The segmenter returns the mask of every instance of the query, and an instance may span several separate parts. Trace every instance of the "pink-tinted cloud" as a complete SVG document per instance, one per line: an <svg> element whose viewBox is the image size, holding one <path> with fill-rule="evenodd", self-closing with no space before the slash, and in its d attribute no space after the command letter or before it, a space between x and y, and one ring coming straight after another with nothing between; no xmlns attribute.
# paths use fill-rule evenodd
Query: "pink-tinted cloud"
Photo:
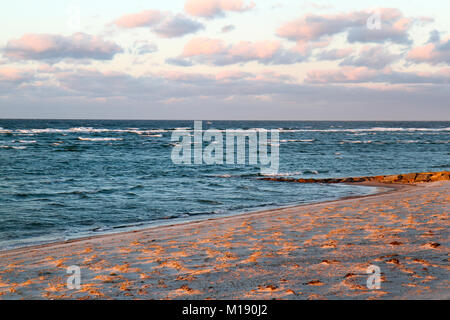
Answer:
<svg viewBox="0 0 450 320"><path fill-rule="evenodd" d="M125 28L148 27L153 26L161 22L164 17L164 14L157 10L146 10L141 12L133 14L127 14L116 20L114 24L120 27Z"/></svg>
<svg viewBox="0 0 450 320"><path fill-rule="evenodd" d="M13 95L25 88L29 87L32 84L36 85L35 81L36 79L35 72L31 70L27 69L6 66L4 67L0 67L0 95Z"/></svg>
<svg viewBox="0 0 450 320"><path fill-rule="evenodd" d="M107 118L125 118L131 114L141 115L143 102L147 106L145 117L173 118L180 115L186 118L208 116L213 118L220 114L222 119L228 119L235 114L234 119L254 119L256 114L260 119L277 118L289 119L305 117L306 113L310 119L336 118L341 120L343 112L346 119L357 120L371 112L373 118L388 114L391 118L396 113L396 119L414 119L424 115L423 110L427 109L426 116L431 119L448 115L449 83L450 72L447 68L446 74L428 74L398 73L383 71L374 76L373 81L358 85L315 83L300 83L285 76L269 72L265 74L235 71L214 74L170 72L148 73L143 76L134 76L121 72L101 72L97 70L88 70L84 67L76 69L60 70L53 68L43 68L52 74L51 81L40 83L36 81L31 82L13 83L9 81L0 81L0 89L3 115L17 118L17 109L30 117L40 117L44 107L52 106L51 113L58 112L62 116L70 115L78 118L103 116ZM323 108L310 107L315 106L331 105L324 116ZM173 109L168 110L167 102L172 102ZM98 108L103 100L109 102ZM350 80L354 82L355 77L349 76ZM394 83L399 85L388 85L384 83ZM358 72L348 72L354 76Z"/></svg>
<svg viewBox="0 0 450 320"><path fill-rule="evenodd" d="M365 67L344 67L337 70L313 70L308 72L306 81L312 83L344 83L361 82L365 82L369 80L375 76L378 73Z"/></svg>
<svg viewBox="0 0 450 320"><path fill-rule="evenodd" d="M243 0L186 0L184 10L189 14L193 16L208 18L212 18L217 17L224 16L226 12L242 12L250 10L255 7L255 2L247 2Z"/></svg>
<svg viewBox="0 0 450 320"><path fill-rule="evenodd" d="M293 48L293 51L295 51L303 55L303 56L307 56L311 55L313 50L316 49L322 49L327 47L331 44L332 38L330 37L325 37L314 41L309 41L301 40L297 41L297 42Z"/></svg>
<svg viewBox="0 0 450 320"><path fill-rule="evenodd" d="M219 39L201 38L193 38L185 46L182 55L174 60L175 64L180 65L187 64L187 62L183 63L183 61L190 61L189 65L192 65L192 62L216 65L225 65L255 61L264 64L288 64L302 61L305 57L294 50L287 50L283 48L280 41L275 40L257 41L258 42L243 41L230 45L226 45L224 41ZM169 63L173 60L167 60Z"/></svg>
<svg viewBox="0 0 450 320"><path fill-rule="evenodd" d="M163 38L174 38L183 36L187 34L194 33L204 28L204 25L189 18L181 14L174 15L169 12L163 12L155 10L147 10L133 14L127 14L113 22L115 25L121 28L129 28L150 27L150 30Z"/></svg>
<svg viewBox="0 0 450 320"><path fill-rule="evenodd" d="M251 59L262 60L270 58L274 56L281 48L281 43L278 41L267 41L254 42L246 41L242 41L230 47L228 53L232 56L241 57L245 59Z"/></svg>
<svg viewBox="0 0 450 320"><path fill-rule="evenodd" d="M10 67L7 66L0 68L0 81L1 81L21 82L28 79L32 76L32 72L28 70L24 70L20 68Z"/></svg>
<svg viewBox="0 0 450 320"><path fill-rule="evenodd" d="M404 17L400 10L392 8L384 8L378 10L381 20L381 29L368 28L367 23L368 20L376 11L358 11L347 13L317 15L319 14L307 14L295 20L286 23L279 27L277 31L278 36L294 41L315 41L324 37L330 36L341 33L347 33L347 38L349 42L374 42L381 43L386 41L390 41L398 43L409 43L410 41L408 32L414 21L414 19Z"/></svg>
<svg viewBox="0 0 450 320"><path fill-rule="evenodd" d="M417 63L444 64L450 64L450 38L441 41L437 38L436 40L423 46L418 47L411 49L408 55L408 59L413 61Z"/></svg>
<svg viewBox="0 0 450 320"><path fill-rule="evenodd" d="M241 57L245 59L265 59L271 57L280 49L281 45L279 41L264 41L256 42L242 41L230 46L226 46L223 40L204 38L194 38L187 43L184 48L183 55L185 57L189 57L203 55L210 55L223 54L232 57Z"/></svg>
<svg viewBox="0 0 450 320"><path fill-rule="evenodd" d="M437 72L405 72L395 71L388 68L381 70L370 69L366 67L341 67L343 68L332 70L313 70L308 72L306 80L307 83L324 84L351 83L379 83L402 84L446 84L450 83L450 72L448 69Z"/></svg>
<svg viewBox="0 0 450 320"><path fill-rule="evenodd" d="M198 73L173 71L167 70L138 77L120 72L102 72L95 70L57 71L52 76L58 80L60 89L73 95L78 95L91 98L106 98L125 97L126 99L159 102L171 99L175 102L179 99L193 98L200 99L207 97L218 100L231 96L263 96L290 91L294 94L298 88L298 84L294 83L292 77L269 71L259 73L243 72L237 69L212 73Z"/></svg>
<svg viewBox="0 0 450 320"><path fill-rule="evenodd" d="M113 42L106 41L97 36L93 36L82 33L77 33L70 36L55 35L49 34L25 34L20 38L9 41L3 51L5 56L11 59L26 60L60 60L68 58L75 59L86 59L109 60L113 58L115 54L123 52L122 48Z"/></svg>
<svg viewBox="0 0 450 320"><path fill-rule="evenodd" d="M224 41L218 39L200 38L194 38L187 43L184 48L183 53L183 57L190 57L200 55L210 55L224 53L226 52L226 47Z"/></svg>

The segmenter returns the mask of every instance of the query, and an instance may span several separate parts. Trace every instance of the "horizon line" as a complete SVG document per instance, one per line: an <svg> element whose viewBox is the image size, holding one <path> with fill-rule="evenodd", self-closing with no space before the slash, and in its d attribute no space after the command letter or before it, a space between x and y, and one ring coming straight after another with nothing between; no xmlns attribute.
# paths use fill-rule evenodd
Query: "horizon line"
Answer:
<svg viewBox="0 0 450 320"><path fill-rule="evenodd" d="M237 121L254 121L277 122L283 122L281 121L292 122L302 121L305 122L450 122L450 118L449 120L391 120L393 119L387 120L380 119L370 120L366 119L352 120L336 120L328 119L324 120L314 119L296 119L292 120L280 119L147 119L125 118L58 118L4 118L0 117L0 121L5 120L50 120L73 121Z"/></svg>

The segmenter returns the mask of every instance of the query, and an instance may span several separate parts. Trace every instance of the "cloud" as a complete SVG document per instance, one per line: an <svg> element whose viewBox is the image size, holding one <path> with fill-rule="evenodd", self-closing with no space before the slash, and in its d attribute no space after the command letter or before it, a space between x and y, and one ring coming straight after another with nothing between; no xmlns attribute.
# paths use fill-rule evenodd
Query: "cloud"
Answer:
<svg viewBox="0 0 450 320"><path fill-rule="evenodd" d="M239 63L244 63L254 61L267 65L274 64L290 64L302 61L306 58L295 50L287 50L283 48L280 41L276 40L256 41L258 42L243 41L230 45L226 45L224 41L219 39L201 38L192 38L185 46L182 55L177 58L179 62L181 60L212 65L221 66Z"/></svg>
<svg viewBox="0 0 450 320"><path fill-rule="evenodd" d="M441 41L440 38L440 34L432 33L429 41L426 45L414 48L409 51L407 58L412 61L418 63L441 64L450 64L450 37Z"/></svg>
<svg viewBox="0 0 450 320"><path fill-rule="evenodd" d="M314 41L341 33L346 33L348 42L371 42L380 43L388 41L405 44L410 42L408 31L415 20L413 19L404 17L400 10L392 8L384 8L379 10L381 21L381 29L371 29L367 27L367 20L376 12L372 11L356 11L348 13L319 15L317 14L308 14L280 26L277 31L278 36L294 41L305 42Z"/></svg>
<svg viewBox="0 0 450 320"><path fill-rule="evenodd" d="M204 25L189 18L181 14L174 15L169 12L163 12L155 10L146 10L138 13L125 15L113 22L118 27L126 29L144 27L150 27L150 30L163 38L172 38L181 37L187 34L194 33L204 28Z"/></svg>
<svg viewBox="0 0 450 320"><path fill-rule="evenodd" d="M330 61L339 60L349 56L354 50L351 48L347 48L345 49L334 49L321 51L321 53L317 56L318 60L332 60Z"/></svg>
<svg viewBox="0 0 450 320"><path fill-rule="evenodd" d="M153 77L134 77L128 74L120 72L102 72L95 70L78 70L77 72L67 71L59 72L53 75L58 81L60 88L76 96L96 98L113 97L126 97L130 99L137 99L154 94L161 89L163 84L161 80Z"/></svg>
<svg viewBox="0 0 450 320"><path fill-rule="evenodd" d="M226 12L242 12L250 10L256 6L254 2L245 3L247 2L243 0L186 0L184 8L185 12L193 16L208 18L223 17Z"/></svg>
<svg viewBox="0 0 450 320"><path fill-rule="evenodd" d="M233 25L227 25L223 27L222 26L221 32L223 33L227 33L231 31L235 30L235 26Z"/></svg>
<svg viewBox="0 0 450 320"><path fill-rule="evenodd" d="M224 70L219 72L215 75L215 79L218 80L235 80L242 79L250 77L251 74L247 72L243 72L239 70Z"/></svg>
<svg viewBox="0 0 450 320"><path fill-rule="evenodd" d="M402 57L400 56L402 55L392 54L383 46L364 46L360 51L358 55L349 56L340 63L340 65L361 66L365 67L382 69L391 64Z"/></svg>
<svg viewBox="0 0 450 320"><path fill-rule="evenodd" d="M436 30L432 30L430 33L430 37L429 38L428 43L436 43L440 42L441 37L440 36L440 32Z"/></svg>
<svg viewBox="0 0 450 320"><path fill-rule="evenodd" d="M135 76L122 72L103 72L91 69L65 70L50 68L41 72L49 72L48 77L57 80L57 82L49 82L48 85L59 86L51 92L66 95L94 98L111 98L124 97L131 100L148 100L159 102L174 98L199 98L207 96L223 99L231 95L237 96L258 95L268 95L282 92L278 87L286 85L293 88L296 84L294 79L290 76L268 71L258 73L246 72L237 69L233 70L225 70L215 73L195 73L172 71L162 71L141 76Z"/></svg>
<svg viewBox="0 0 450 320"><path fill-rule="evenodd" d="M447 82L442 81L450 76L450 68L445 72L430 74L416 74L379 72L376 79L379 83L356 85L345 83L300 83L288 77L274 73L255 73L232 70L209 74L173 72L168 71L140 76L134 76L119 72L104 72L83 69L53 70L51 78L57 80L39 84L35 82L14 86L0 80L0 99L2 116L7 117L38 117L107 118L144 118L172 119L176 118L191 119L202 118L225 119L313 119L360 120L377 118L407 120L421 119L434 120L449 117L448 101L450 94ZM390 77L395 85L381 83L382 77ZM428 84L434 81L432 87Z"/></svg>
<svg viewBox="0 0 450 320"><path fill-rule="evenodd" d="M225 53L227 49L225 44L223 40L218 39L200 38L194 38L187 43L184 48L183 55L185 57L190 57L200 55L209 55Z"/></svg>
<svg viewBox="0 0 450 320"><path fill-rule="evenodd" d="M375 70L371 70L365 67L344 67L337 70L315 70L309 71L307 75L306 82L311 83L352 83L365 82L373 78L377 73Z"/></svg>
<svg viewBox="0 0 450 320"><path fill-rule="evenodd" d="M185 67L192 66L193 64L193 62L186 59L180 58L174 57L176 58L168 58L164 61L168 64L172 65Z"/></svg>
<svg viewBox="0 0 450 320"><path fill-rule="evenodd" d="M202 29L204 29L204 25L188 18L180 14L177 15L166 17L162 23L154 27L152 30L161 37L166 38L172 38L184 36L184 35L194 33Z"/></svg>
<svg viewBox="0 0 450 320"><path fill-rule="evenodd" d="M7 67L1 67L0 70L0 81L3 82L7 82L20 83L24 82L29 81L34 78L34 74L32 71L28 70L24 70L19 68L11 67L5 66Z"/></svg>
<svg viewBox="0 0 450 320"><path fill-rule="evenodd" d="M131 52L140 55L148 54L156 52L158 49L157 45L151 42L148 42L144 40L134 41L133 48L129 51Z"/></svg>
<svg viewBox="0 0 450 320"><path fill-rule="evenodd" d="M118 53L123 52L122 48L113 42L103 40L99 37L81 33L77 33L70 36L55 35L49 34L25 34L20 38L9 41L3 51L5 57L16 60L52 60L59 61L67 58L76 59L110 60Z"/></svg>
<svg viewBox="0 0 450 320"><path fill-rule="evenodd" d="M0 96L6 94L10 94L22 90L33 83L36 79L35 71L27 69L6 66L4 67L0 67Z"/></svg>
<svg viewBox="0 0 450 320"><path fill-rule="evenodd" d="M198 106L209 105L214 101L218 102L222 101L241 100L248 102L262 102L270 100L274 96L289 93L294 93L298 85L292 77L269 71L259 73L245 72L238 70L226 70L209 74L169 71L165 71L139 76L134 76L121 72L102 72L92 69L60 70L48 70L56 81L49 82L46 87L46 99L59 101L69 96L72 102L78 99L87 103L102 101L111 103L115 101L120 101L122 111L125 104L133 106L137 102L152 101L151 106L170 104L176 106L194 103ZM26 96L31 93L35 95L42 89L33 85L25 89L12 91L4 90L16 97L21 96Z"/></svg>
<svg viewBox="0 0 450 320"><path fill-rule="evenodd" d="M164 14L157 10L146 10L141 12L133 14L127 14L116 20L114 23L116 25L123 28L127 28L148 27L153 26L161 22L164 18Z"/></svg>
<svg viewBox="0 0 450 320"><path fill-rule="evenodd" d="M435 73L427 72L400 72L387 69L383 70L376 70L365 67L344 67L334 70L317 70L309 71L305 81L308 83L325 84L348 83L379 83L402 84L450 84L450 69L440 71Z"/></svg>

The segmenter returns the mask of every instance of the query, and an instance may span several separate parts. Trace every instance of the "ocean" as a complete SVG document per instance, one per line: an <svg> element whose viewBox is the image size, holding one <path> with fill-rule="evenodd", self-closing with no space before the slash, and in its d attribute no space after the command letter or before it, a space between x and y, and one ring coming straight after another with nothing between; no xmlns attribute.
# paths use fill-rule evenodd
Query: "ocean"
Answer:
<svg viewBox="0 0 450 320"><path fill-rule="evenodd" d="M0 250L17 247L161 225L335 199L349 196L376 193L376 188L359 186L285 183L259 180L262 176L260 166L247 164L181 165L172 163L171 154L175 144L170 138L176 128L193 129L194 121L62 120L3 120L0 124ZM291 121L203 121L204 129L279 129L279 165L278 176L311 178L390 174L413 172L450 170L450 122L381 122Z"/></svg>

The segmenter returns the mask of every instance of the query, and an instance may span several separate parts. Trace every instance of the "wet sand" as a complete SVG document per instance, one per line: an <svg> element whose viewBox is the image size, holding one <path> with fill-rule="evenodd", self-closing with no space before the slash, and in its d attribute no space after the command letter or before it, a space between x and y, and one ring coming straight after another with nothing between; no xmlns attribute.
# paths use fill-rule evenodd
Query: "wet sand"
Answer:
<svg viewBox="0 0 450 320"><path fill-rule="evenodd" d="M0 299L319 299L450 299L449 233L450 193L450 180L414 185L398 185L370 184L392 188L388 191L375 195L266 211L110 235L101 236L0 252ZM67 266L79 265L81 272L81 289L67 289ZM366 282L369 276L366 272L370 264L381 268L381 288L376 290L367 289Z"/></svg>

